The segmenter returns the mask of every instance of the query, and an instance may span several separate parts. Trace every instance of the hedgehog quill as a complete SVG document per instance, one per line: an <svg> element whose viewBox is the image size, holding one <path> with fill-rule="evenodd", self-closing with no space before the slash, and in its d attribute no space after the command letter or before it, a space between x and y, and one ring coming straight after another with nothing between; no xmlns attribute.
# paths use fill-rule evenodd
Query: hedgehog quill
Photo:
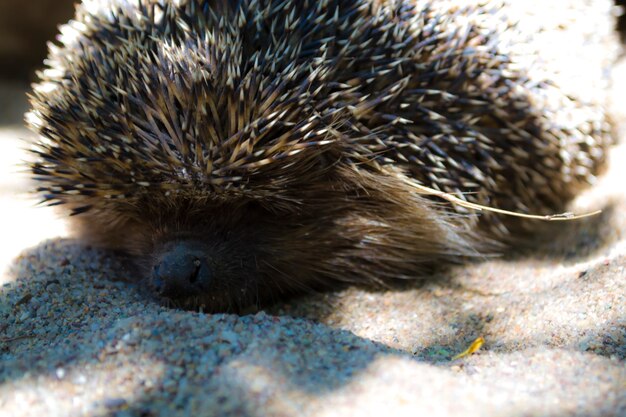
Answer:
<svg viewBox="0 0 626 417"><path fill-rule="evenodd" d="M26 120L39 136L31 171L45 202L71 214L76 235L91 244L125 253L134 260L146 285L158 296L180 307L233 312L252 304L263 305L289 295L349 283L374 285L419 277L432 266L462 261L494 249L493 242L512 241L511 224L500 215L479 213L441 199L436 192L472 203L518 213L555 214L601 171L611 138L602 108L567 97L549 78L539 78L514 51L523 38L497 1L457 5L448 1L308 0L85 1L77 7L76 19L61 28L60 43L50 46L50 56L31 97L32 109Z"/></svg>

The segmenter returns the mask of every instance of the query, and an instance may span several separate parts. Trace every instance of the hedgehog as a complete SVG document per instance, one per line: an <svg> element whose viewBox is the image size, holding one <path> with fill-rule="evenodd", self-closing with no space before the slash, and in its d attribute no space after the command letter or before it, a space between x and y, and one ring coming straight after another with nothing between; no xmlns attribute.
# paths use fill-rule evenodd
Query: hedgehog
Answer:
<svg viewBox="0 0 626 417"><path fill-rule="evenodd" d="M478 210L487 207L507 213L547 215L557 213L601 171L611 139L609 123L601 106L573 99L515 49L525 40L499 1L457 3L429 0L135 0L84 0L77 8L75 19L63 27L30 98L32 108L25 119L38 136L30 169L44 203L68 212L76 237L90 244L123 254L134 262L139 283L161 300L177 307L207 311L240 311L248 306L263 306L295 294L347 285L382 286L423 277L434 267L462 262L502 250L514 240L516 223L503 215Z"/></svg>

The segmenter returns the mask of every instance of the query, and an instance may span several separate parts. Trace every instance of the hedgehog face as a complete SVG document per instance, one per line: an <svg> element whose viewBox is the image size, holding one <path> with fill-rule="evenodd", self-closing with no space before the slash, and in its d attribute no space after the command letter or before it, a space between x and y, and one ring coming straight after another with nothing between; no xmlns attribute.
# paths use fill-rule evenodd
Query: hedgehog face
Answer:
<svg viewBox="0 0 626 417"><path fill-rule="evenodd" d="M454 257L469 253L467 236L430 202L390 174L358 172L349 167L338 164L321 176L286 190L283 196L289 196L289 205L285 201L236 199L211 199L189 196L167 196L157 193L147 194L132 205L118 205L103 212L89 210L73 218L77 233L93 244L127 253L138 267L138 276L145 287L169 305L206 311L238 311L250 305L266 305L290 294L322 289L344 283L380 284L395 279L416 278L432 260Z"/></svg>
<svg viewBox="0 0 626 417"><path fill-rule="evenodd" d="M236 214L231 213L227 216L207 207L205 214L212 217L210 221L199 219L190 219L187 225L178 224L174 226L168 221L153 229L152 236L137 236L141 248L133 258L139 262L144 284L157 296L170 304L185 308L202 309L206 311L238 311L251 304L258 304L264 288L261 268L259 264L265 262L259 248L263 247L259 239L261 230L248 220L238 221L235 229L219 222L223 220L227 224ZM244 211L251 217L255 217L257 211L250 207Z"/></svg>

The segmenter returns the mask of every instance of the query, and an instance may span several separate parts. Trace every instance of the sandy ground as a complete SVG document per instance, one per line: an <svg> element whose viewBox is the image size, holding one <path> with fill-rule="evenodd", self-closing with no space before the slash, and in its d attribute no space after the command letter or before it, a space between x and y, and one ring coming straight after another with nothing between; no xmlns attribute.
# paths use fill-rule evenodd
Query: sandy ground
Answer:
<svg viewBox="0 0 626 417"><path fill-rule="evenodd" d="M609 173L573 204L577 212L603 208L602 215L576 222L542 225L542 239L535 250L464 266L409 288L377 293L354 288L339 292L299 298L250 316L214 315L168 310L146 299L138 288L115 279L127 278L114 258L66 239L66 225L48 209L33 207L36 201L23 194L28 184L16 170L14 163L25 157L18 139L31 136L21 125L25 86L1 85L0 89L0 271L0 365L0 416L370 416L399 416L626 416L626 393L626 145L613 149ZM613 100L616 108L625 108L621 92L626 92L624 64L616 66ZM486 343L478 353L460 360L450 360L481 335ZM617 111L618 123L626 119Z"/></svg>

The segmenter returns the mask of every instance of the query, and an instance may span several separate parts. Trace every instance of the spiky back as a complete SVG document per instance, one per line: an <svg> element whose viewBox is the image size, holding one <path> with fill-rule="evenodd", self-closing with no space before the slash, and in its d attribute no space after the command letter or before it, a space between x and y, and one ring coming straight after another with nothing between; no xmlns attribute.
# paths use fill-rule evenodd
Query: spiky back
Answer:
<svg viewBox="0 0 626 417"><path fill-rule="evenodd" d="M111 199L132 206L139 197L151 193L187 193L194 198L221 199L241 198L290 201L298 198L297 187L336 164L396 175L479 202L515 210L553 210L573 195L578 185L590 179L597 170L608 131L601 112L577 104L544 79L534 79L519 64L511 45L521 38L495 2L459 6L451 2L420 1L330 0L322 1L258 0L121 1L86 1L79 7L76 20L62 28L61 46L52 47L48 70L44 71L32 97L33 110L27 119L43 138L38 148L41 159L32 168L41 185L39 190L50 203L68 203L78 213Z"/></svg>

